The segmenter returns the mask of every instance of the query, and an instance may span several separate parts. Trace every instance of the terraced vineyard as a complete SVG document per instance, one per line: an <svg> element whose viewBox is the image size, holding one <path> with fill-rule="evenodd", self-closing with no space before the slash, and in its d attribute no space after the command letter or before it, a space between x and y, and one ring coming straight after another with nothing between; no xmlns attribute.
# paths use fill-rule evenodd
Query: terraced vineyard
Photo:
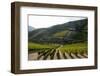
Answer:
<svg viewBox="0 0 100 76"><path fill-rule="evenodd" d="M28 59L31 60L49 60L64 59L78 59L87 58L88 56L87 51L87 47L86 43L77 43L77 44L63 45L57 45L53 46L55 45L49 45L51 46L47 45L41 45L41 46L40 48L36 49L36 45L38 44L33 45L33 49L32 50L32 46L31 44L31 49L29 51ZM43 46L47 46L48 47L42 48L42 47ZM39 46L41 44L37 45Z"/></svg>

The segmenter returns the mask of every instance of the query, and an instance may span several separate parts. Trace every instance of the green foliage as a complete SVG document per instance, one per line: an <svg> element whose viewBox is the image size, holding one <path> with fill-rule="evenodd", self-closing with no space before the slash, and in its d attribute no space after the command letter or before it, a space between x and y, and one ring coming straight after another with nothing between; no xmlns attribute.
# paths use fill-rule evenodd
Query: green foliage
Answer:
<svg viewBox="0 0 100 76"><path fill-rule="evenodd" d="M68 30L63 31L59 32L58 32L53 35L55 37L59 37L63 38L68 32Z"/></svg>
<svg viewBox="0 0 100 76"><path fill-rule="evenodd" d="M28 49L48 49L55 48L59 46L58 44L42 44L29 42L28 45Z"/></svg>
<svg viewBox="0 0 100 76"><path fill-rule="evenodd" d="M84 54L82 53L87 53L88 49L87 46L87 42L81 43L65 44L66 45L52 44L42 44L29 42L28 47L29 51L31 50L29 49L33 49L30 51L35 51L33 52L37 51L35 52L41 51L45 51L43 52L50 50L52 50L55 49L53 50L57 49L61 51L61 52L74 53L79 53Z"/></svg>
<svg viewBox="0 0 100 76"><path fill-rule="evenodd" d="M83 43L78 43L70 44L62 45L64 46L58 49L62 51L64 52L73 53L87 53L87 49L88 51L87 47L87 43L85 42Z"/></svg>

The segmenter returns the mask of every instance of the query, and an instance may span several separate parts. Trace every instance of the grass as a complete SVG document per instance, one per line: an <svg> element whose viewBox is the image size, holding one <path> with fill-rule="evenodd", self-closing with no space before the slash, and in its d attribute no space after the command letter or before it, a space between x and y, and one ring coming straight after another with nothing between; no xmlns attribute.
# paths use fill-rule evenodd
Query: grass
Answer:
<svg viewBox="0 0 100 76"><path fill-rule="evenodd" d="M87 53L87 43L85 42L83 43L78 43L68 44L62 45L64 46L58 49L61 50L61 51L71 53L71 52L74 53Z"/></svg>
<svg viewBox="0 0 100 76"><path fill-rule="evenodd" d="M33 52L38 51L43 51L55 49L58 47L60 48L59 49L60 51L70 53L83 53L81 54L86 53L87 53L87 43L86 42L76 43L70 44L66 44L61 47L59 47L61 45L55 44L42 44L29 42L28 45L29 52L31 48L31 51L35 51Z"/></svg>
<svg viewBox="0 0 100 76"><path fill-rule="evenodd" d="M58 47L60 45L54 44L42 44L29 42L28 44L28 48L31 49L38 49L36 50L41 49L39 50L44 49L52 49Z"/></svg>
<svg viewBox="0 0 100 76"><path fill-rule="evenodd" d="M64 31L55 33L53 36L56 37L64 37L67 32L68 34L68 31L66 30Z"/></svg>

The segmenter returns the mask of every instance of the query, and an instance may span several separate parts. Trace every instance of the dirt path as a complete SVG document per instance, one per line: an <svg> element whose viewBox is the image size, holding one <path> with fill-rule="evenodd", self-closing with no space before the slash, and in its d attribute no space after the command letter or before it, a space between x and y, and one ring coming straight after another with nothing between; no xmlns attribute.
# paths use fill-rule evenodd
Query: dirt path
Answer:
<svg viewBox="0 0 100 76"><path fill-rule="evenodd" d="M30 60L37 60L38 54L39 53L29 53L28 58Z"/></svg>

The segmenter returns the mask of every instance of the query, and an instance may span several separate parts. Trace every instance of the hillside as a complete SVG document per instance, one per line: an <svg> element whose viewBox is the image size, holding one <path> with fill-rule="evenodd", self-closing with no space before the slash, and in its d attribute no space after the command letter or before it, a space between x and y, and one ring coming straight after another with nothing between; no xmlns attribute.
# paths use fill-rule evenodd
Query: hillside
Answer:
<svg viewBox="0 0 100 76"><path fill-rule="evenodd" d="M40 42L45 43L58 43L62 44L67 43L78 42L87 41L87 24L88 20L86 19L81 19L83 20L79 20L67 22L62 24L54 25L52 27L46 28L35 29L32 31L28 33L28 37L29 39L28 40L32 42L38 42L42 43Z"/></svg>

